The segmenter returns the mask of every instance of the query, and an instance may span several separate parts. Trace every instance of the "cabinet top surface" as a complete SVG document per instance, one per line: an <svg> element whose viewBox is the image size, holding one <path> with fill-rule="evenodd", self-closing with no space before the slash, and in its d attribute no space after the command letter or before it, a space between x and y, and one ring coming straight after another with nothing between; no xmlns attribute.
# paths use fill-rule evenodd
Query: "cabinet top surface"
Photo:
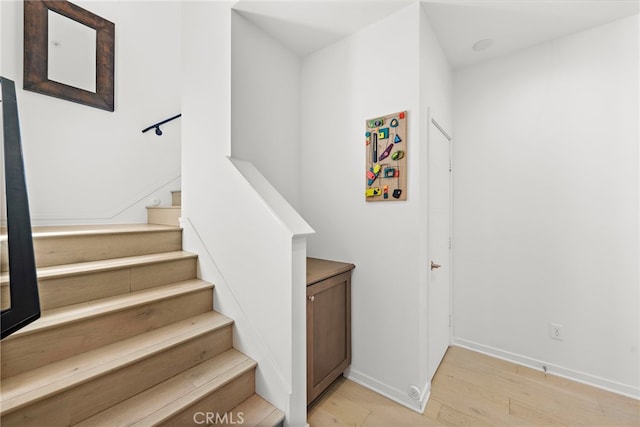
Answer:
<svg viewBox="0 0 640 427"><path fill-rule="evenodd" d="M340 262L308 257L307 260L307 286L337 275L351 270L355 268L354 264Z"/></svg>

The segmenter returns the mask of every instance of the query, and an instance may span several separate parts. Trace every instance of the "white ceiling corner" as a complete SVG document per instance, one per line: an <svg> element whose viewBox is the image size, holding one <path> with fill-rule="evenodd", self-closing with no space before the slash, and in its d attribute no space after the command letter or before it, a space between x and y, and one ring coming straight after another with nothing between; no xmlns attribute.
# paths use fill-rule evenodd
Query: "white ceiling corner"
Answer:
<svg viewBox="0 0 640 427"><path fill-rule="evenodd" d="M410 0L395 0L379 1L351 0L347 1L339 0L310 1L302 0L295 1L241 0L233 7L236 11L299 56L303 57L315 51L333 43L377 21L414 2Z"/></svg>
<svg viewBox="0 0 640 427"><path fill-rule="evenodd" d="M506 54L547 41L601 25L629 16L638 14L640 2L633 0L470 0L463 1L446 0L423 1L424 10L452 67L457 68L467 66L488 59ZM488 38L494 39L493 47L485 51L476 52L471 49L472 45L479 40Z"/></svg>
<svg viewBox="0 0 640 427"><path fill-rule="evenodd" d="M506 54L556 38L584 30L639 13L639 0L421 0L424 11L453 69L463 67L491 58ZM259 0L241 0L233 7L238 12L299 56L303 57L362 29L415 2L411 0L392 0L380 1L358 0L285 0L281 1ZM471 49L472 45L479 40L488 38L495 40L492 47L486 51L476 52Z"/></svg>

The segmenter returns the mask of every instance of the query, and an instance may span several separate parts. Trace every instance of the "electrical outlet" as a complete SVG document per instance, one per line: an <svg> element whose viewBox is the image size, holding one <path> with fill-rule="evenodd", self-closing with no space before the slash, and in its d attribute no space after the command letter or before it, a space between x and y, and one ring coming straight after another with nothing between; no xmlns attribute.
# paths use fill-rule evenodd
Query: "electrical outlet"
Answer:
<svg viewBox="0 0 640 427"><path fill-rule="evenodd" d="M552 339L560 340L564 340L563 326L558 324L551 323L550 326L550 335Z"/></svg>

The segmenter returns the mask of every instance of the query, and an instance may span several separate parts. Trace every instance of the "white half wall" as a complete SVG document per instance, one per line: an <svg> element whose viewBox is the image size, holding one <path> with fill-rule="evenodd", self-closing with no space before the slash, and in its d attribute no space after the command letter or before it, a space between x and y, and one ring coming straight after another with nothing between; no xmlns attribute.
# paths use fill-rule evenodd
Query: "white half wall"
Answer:
<svg viewBox="0 0 640 427"><path fill-rule="evenodd" d="M22 90L23 70L23 1L1 1L1 26L2 37L0 74L16 82L32 222L36 225L59 224L146 222L145 206L158 197L166 206L171 204L170 190L180 190L180 119L163 126L164 136L158 137L152 131L142 135L141 130L154 123L179 113L181 103L180 24L180 1L149 2L129 1L75 1L77 5L115 23L115 112L109 112L40 94Z"/></svg>
<svg viewBox="0 0 640 427"><path fill-rule="evenodd" d="M456 343L538 368L545 364L552 372L640 398L639 161L639 92L639 17L635 16L553 41L455 72L454 207L454 334ZM550 339L550 323L562 324L564 340Z"/></svg>
<svg viewBox="0 0 640 427"><path fill-rule="evenodd" d="M233 97L231 80L232 62L232 2L184 2L182 6L183 26L183 157L183 203L184 249L199 254L199 277L215 283L214 309L234 319L234 346L257 362L256 392L285 412L285 426L306 426L306 317L305 282L306 234L314 232L250 161L229 158L233 145L231 107Z"/></svg>

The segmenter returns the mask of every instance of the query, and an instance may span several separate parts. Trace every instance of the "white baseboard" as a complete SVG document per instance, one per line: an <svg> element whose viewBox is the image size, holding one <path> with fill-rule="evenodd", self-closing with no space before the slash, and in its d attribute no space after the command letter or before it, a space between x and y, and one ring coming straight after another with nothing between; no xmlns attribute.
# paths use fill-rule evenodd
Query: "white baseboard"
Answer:
<svg viewBox="0 0 640 427"><path fill-rule="evenodd" d="M431 382L429 381L423 388L423 389L420 401L420 408L419 413L423 414L425 410L431 394Z"/></svg>
<svg viewBox="0 0 640 427"><path fill-rule="evenodd" d="M357 383L407 408L419 413L423 413L430 396L430 381L421 389L421 397L418 401L413 399L408 395L408 391L402 391L381 382L369 376L351 368L344 374L348 379Z"/></svg>
<svg viewBox="0 0 640 427"><path fill-rule="evenodd" d="M577 371L525 356L455 337L453 337L453 344L458 346L484 354L541 371L545 365L547 369L547 373L588 385L629 397L640 400L640 388L624 384L609 380L589 374Z"/></svg>

